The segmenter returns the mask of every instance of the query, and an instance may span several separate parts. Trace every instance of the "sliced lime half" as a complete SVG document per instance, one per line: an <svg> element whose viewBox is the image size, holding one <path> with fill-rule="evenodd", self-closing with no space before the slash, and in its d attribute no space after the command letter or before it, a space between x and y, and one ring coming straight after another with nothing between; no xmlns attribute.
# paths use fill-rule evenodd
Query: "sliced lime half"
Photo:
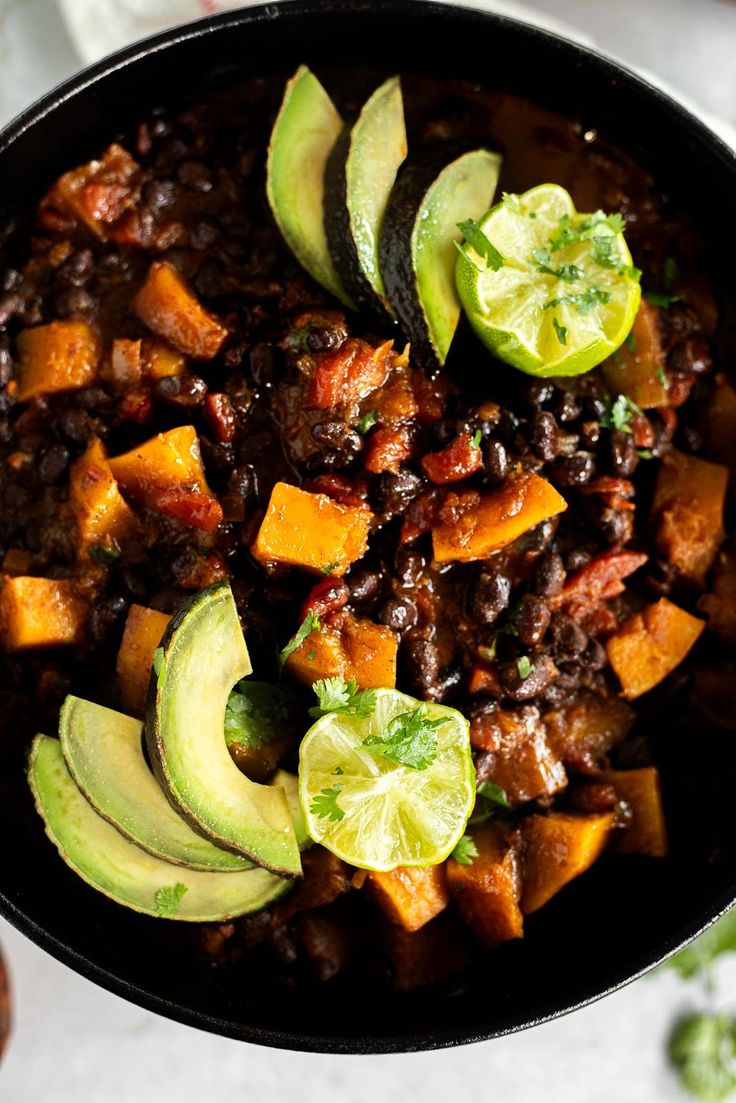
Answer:
<svg viewBox="0 0 736 1103"><path fill-rule="evenodd" d="M632 326L640 301L639 271L635 269L622 232L623 220L619 214L578 214L567 191L556 184L543 184L520 195L507 195L482 218L475 234L467 232L456 266L457 289L468 319L480 339L499 359L534 376L570 376L587 372L611 355L624 341Z"/></svg>
<svg viewBox="0 0 736 1103"><path fill-rule="evenodd" d="M468 721L455 708L423 703L392 689L375 690L375 705L369 717L331 713L323 716L309 729L300 747L299 796L310 837L350 864L379 872L402 866L426 866L438 864L449 855L461 837L475 801L475 772L471 757ZM409 739L401 739L401 727L410 732ZM418 729L425 720L424 735Z"/></svg>

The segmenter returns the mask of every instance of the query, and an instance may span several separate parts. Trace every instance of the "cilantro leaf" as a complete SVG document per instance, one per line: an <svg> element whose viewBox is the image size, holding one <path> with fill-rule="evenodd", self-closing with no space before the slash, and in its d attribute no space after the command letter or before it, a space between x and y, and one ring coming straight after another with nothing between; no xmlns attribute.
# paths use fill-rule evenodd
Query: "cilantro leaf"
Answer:
<svg viewBox="0 0 736 1103"><path fill-rule="evenodd" d="M733 1061L736 1050L736 1022L726 1015L718 1015L701 1012L685 1016L677 1023L669 1041L668 1051L670 1059L678 1073L682 1086L698 1099L710 1103L716 1103L727 1098L736 1088L736 1066Z"/></svg>
<svg viewBox="0 0 736 1103"><path fill-rule="evenodd" d="M356 428L360 434L365 434L379 419L379 413L375 410L370 410L357 422Z"/></svg>
<svg viewBox="0 0 736 1103"><path fill-rule="evenodd" d="M577 312L582 315L589 313L596 305L610 303L611 294L598 286L591 286L581 293L573 294L567 294L551 300L544 304L544 310L561 305L567 305L574 306Z"/></svg>
<svg viewBox="0 0 736 1103"><path fill-rule="evenodd" d="M517 660L517 669L519 678L523 680L529 677L529 675L534 671L534 665L531 661L528 656L524 655Z"/></svg>
<svg viewBox="0 0 736 1103"><path fill-rule="evenodd" d="M673 305L673 304L682 300L682 295L676 294L671 294L652 292L644 292L644 297L653 305L666 309Z"/></svg>
<svg viewBox="0 0 736 1103"><path fill-rule="evenodd" d="M485 259L487 267L494 271L498 271L504 265L504 259L502 255L489 240L473 218L456 224L463 234L466 242L477 254ZM462 248L458 246L462 252Z"/></svg>
<svg viewBox="0 0 736 1103"><path fill-rule="evenodd" d="M363 719L369 718L375 710L375 691L370 689L360 691L354 677L347 681L338 676L315 681L312 687L318 699L318 705L311 707L309 713L311 717L318 718L328 713L337 713Z"/></svg>
<svg viewBox="0 0 736 1103"><path fill-rule="evenodd" d="M655 371L655 377L665 388L669 388L669 379L665 370L660 364Z"/></svg>
<svg viewBox="0 0 736 1103"><path fill-rule="evenodd" d="M334 572L340 565L338 561L334 561L329 563L323 567L319 568L321 573L327 576L331 576Z"/></svg>
<svg viewBox="0 0 736 1103"><path fill-rule="evenodd" d="M469 821L469 825L481 824L496 814L499 808L509 808L510 806L506 793L502 788L491 781L486 779L477 787L476 802L473 814Z"/></svg>
<svg viewBox="0 0 736 1103"><path fill-rule="evenodd" d="M91 546L88 553L91 560L101 566L109 566L115 563L120 559L121 553L118 548L100 544Z"/></svg>
<svg viewBox="0 0 736 1103"><path fill-rule="evenodd" d="M483 437L482 431L479 428L474 434L470 442L472 447L476 449L480 448Z"/></svg>
<svg viewBox="0 0 736 1103"><path fill-rule="evenodd" d="M628 433L632 432L630 424L633 416L638 416L642 414L640 407L627 395L619 394L614 400L608 399L608 405L599 422L603 428L619 430Z"/></svg>
<svg viewBox="0 0 736 1103"><path fill-rule="evenodd" d="M172 918L177 912L179 903L188 890L187 886L182 883L177 883L172 886L163 887L155 893L156 909L158 916L165 918Z"/></svg>
<svg viewBox="0 0 736 1103"><path fill-rule="evenodd" d="M650 460L653 458L653 454L652 450L648 449L637 449L637 456L642 459L646 460Z"/></svg>
<svg viewBox="0 0 736 1103"><path fill-rule="evenodd" d="M290 656L304 641L313 632L321 632L322 628L318 616L310 609L294 635L281 651L279 658L280 667L282 668Z"/></svg>
<svg viewBox="0 0 736 1103"><path fill-rule="evenodd" d="M461 837L450 856L461 865L470 865L479 853L478 849L472 837L466 834Z"/></svg>
<svg viewBox="0 0 736 1103"><path fill-rule="evenodd" d="M584 274L583 270L576 265L571 263L565 264L556 269L551 266L551 258L549 250L545 248L536 248L532 250L532 260L536 267L537 271L545 273L561 280L571 282L580 279Z"/></svg>
<svg viewBox="0 0 736 1103"><path fill-rule="evenodd" d="M670 959L667 965L677 971L683 979L688 979L708 969L714 960L722 954L736 952L736 908L734 908L715 923L691 944Z"/></svg>
<svg viewBox="0 0 736 1103"><path fill-rule="evenodd" d="M382 736L374 735L368 736L361 744L372 753L415 770L424 770L432 764L437 756L438 744L436 729L449 722L449 718L428 719L426 706L420 705L417 709L398 714L390 720Z"/></svg>
<svg viewBox="0 0 736 1103"><path fill-rule="evenodd" d="M567 327L561 325L557 318L554 315L552 320L554 329L561 345L567 345Z"/></svg>
<svg viewBox="0 0 736 1103"><path fill-rule="evenodd" d="M613 240L616 235L624 231L624 220L620 212L607 215L602 210L598 210L573 227L571 216L565 215L559 220L558 228L551 236L549 240L551 251L555 252L565 247L586 240L599 240L603 237Z"/></svg>
<svg viewBox="0 0 736 1103"><path fill-rule="evenodd" d="M226 707L224 725L227 746L237 745L249 749L258 749L271 743L277 736L293 729L293 706L291 698L280 686L244 679L238 683L230 693Z"/></svg>
<svg viewBox="0 0 736 1103"><path fill-rule="evenodd" d="M337 805L337 800L344 787L342 783L337 783L331 787L322 790L314 796L310 809L310 813L321 818L326 818L333 822L340 822L344 817L345 811Z"/></svg>

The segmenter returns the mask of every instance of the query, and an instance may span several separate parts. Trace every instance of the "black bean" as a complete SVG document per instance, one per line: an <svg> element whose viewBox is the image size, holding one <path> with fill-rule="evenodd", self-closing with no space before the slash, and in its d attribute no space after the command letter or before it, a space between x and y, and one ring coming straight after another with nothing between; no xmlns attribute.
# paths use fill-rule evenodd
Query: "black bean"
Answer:
<svg viewBox="0 0 736 1103"><path fill-rule="evenodd" d="M127 608L127 601L121 596L102 599L96 602L92 607L89 618L89 627L93 640L97 643L103 642L107 637Z"/></svg>
<svg viewBox="0 0 736 1103"><path fill-rule="evenodd" d="M187 409L203 405L207 392L207 385L204 380L197 376L189 374L184 374L179 376L170 376L157 380L153 389L156 398L175 406Z"/></svg>
<svg viewBox="0 0 736 1103"><path fill-rule="evenodd" d="M493 624L499 615L508 607L511 590L510 579L496 571L484 571L480 576L474 587L471 600L471 614L475 620L482 624Z"/></svg>
<svg viewBox="0 0 736 1103"><path fill-rule="evenodd" d="M308 332L305 343L308 349L312 352L318 352L334 350L340 347L344 343L346 335L343 327L315 326Z"/></svg>
<svg viewBox="0 0 736 1103"><path fill-rule="evenodd" d="M601 434L600 425L598 421L587 421L582 424L579 437L579 441L583 448L588 449L594 449L599 442Z"/></svg>
<svg viewBox="0 0 736 1103"><path fill-rule="evenodd" d="M532 448L539 457L546 462L553 460L559 453L559 444L557 424L554 415L547 411L537 411L529 423L529 440Z"/></svg>
<svg viewBox="0 0 736 1103"><path fill-rule="evenodd" d="M221 263L213 259L207 259L198 269L194 278L194 285L198 293L204 298L215 298L225 293L228 285L226 273Z"/></svg>
<svg viewBox="0 0 736 1103"><path fill-rule="evenodd" d="M8 292L0 296L0 326L5 326L12 316L22 309L23 303L21 296L14 292Z"/></svg>
<svg viewBox="0 0 736 1103"><path fill-rule="evenodd" d="M78 444L84 444L88 442L93 432L93 427L88 413L82 409L72 408L59 413L54 424L60 435L72 442Z"/></svg>
<svg viewBox="0 0 736 1103"><path fill-rule="evenodd" d="M563 487L573 487L585 485L589 482L595 471L595 462L593 457L589 452L578 451L569 456L561 456L555 462L553 470L553 478L557 485Z"/></svg>
<svg viewBox="0 0 736 1103"><path fill-rule="evenodd" d="M548 551L542 554L535 562L533 586L536 593L544 597L550 597L559 593L565 581L566 573L562 558L558 553Z"/></svg>
<svg viewBox="0 0 736 1103"><path fill-rule="evenodd" d="M60 317L65 318L88 314L95 309L96 303L92 296L81 287L72 287L57 294L54 298L54 310Z"/></svg>
<svg viewBox="0 0 736 1103"><path fill-rule="evenodd" d="M50 445L43 449L36 468L36 473L40 482L45 485L52 485L60 480L66 471L70 457L69 450L62 444L58 443Z"/></svg>
<svg viewBox="0 0 736 1103"><path fill-rule="evenodd" d="M5 291L10 291L15 290L21 285L23 278L21 272L13 268L8 268L4 270L0 279L0 287Z"/></svg>
<svg viewBox="0 0 736 1103"><path fill-rule="evenodd" d="M558 395L554 402L553 409L558 422L562 424L567 424L573 422L580 416L582 409L580 401L572 392L562 391Z"/></svg>
<svg viewBox="0 0 736 1103"><path fill-rule="evenodd" d="M218 241L221 235L220 227L214 221L207 219L200 219L193 228L191 234L191 243L193 248L199 250L210 248Z"/></svg>
<svg viewBox="0 0 736 1103"><path fill-rule="evenodd" d="M385 473L379 477L377 488L378 500L385 511L392 514L401 513L418 495L426 484L421 477L406 469L401 469L397 474Z"/></svg>
<svg viewBox="0 0 736 1103"><path fill-rule="evenodd" d="M436 643L424 633L418 630L412 630L406 636L401 645L401 656L402 662L406 669L406 674L410 685L421 692L426 693L437 683L439 676L439 653Z"/></svg>
<svg viewBox="0 0 736 1103"><path fill-rule="evenodd" d="M252 348L249 358L249 365L252 378L258 387L270 387L275 383L279 373L280 363L277 351L274 347L268 344L257 344Z"/></svg>
<svg viewBox="0 0 736 1103"><path fill-rule="evenodd" d="M555 388L553 384L542 380L537 380L524 386L523 393L524 400L532 407L541 407L553 399L555 392Z"/></svg>
<svg viewBox="0 0 736 1103"><path fill-rule="evenodd" d="M344 421L335 420L316 423L312 428L312 436L318 442L338 451L355 455L363 449L363 440L360 434L348 426Z"/></svg>
<svg viewBox="0 0 736 1103"><path fill-rule="evenodd" d="M412 586L416 584L426 566L426 562L423 556L415 550L404 545L400 545L397 549L394 561L395 575L404 586Z"/></svg>
<svg viewBox="0 0 736 1103"><path fill-rule="evenodd" d="M514 615L514 621L520 642L526 647L533 647L540 643L546 632L550 622L551 614L549 609L541 597L533 594L524 594Z"/></svg>
<svg viewBox="0 0 736 1103"><path fill-rule="evenodd" d="M557 708L569 703L579 694L580 682L579 674L567 673L560 673L556 679L544 690L543 697L545 703L552 707Z"/></svg>
<svg viewBox="0 0 736 1103"><path fill-rule="evenodd" d="M634 524L632 511L618 510L612 507L600 504L592 507L592 519L596 529L608 544L619 546L627 543L632 537Z"/></svg>
<svg viewBox="0 0 736 1103"><path fill-rule="evenodd" d="M418 612L416 604L408 598L390 598L380 609L378 616L379 621L397 633L402 633L416 626L418 619Z"/></svg>
<svg viewBox="0 0 736 1103"><path fill-rule="evenodd" d="M540 656L528 665L524 664L522 660L517 660L499 665L498 672L506 695L516 702L528 701L540 695L558 677L558 671L553 661L547 656Z"/></svg>
<svg viewBox="0 0 736 1103"><path fill-rule="evenodd" d="M245 500L258 500L258 477L254 465L247 463L241 463L231 471L228 481L228 492Z"/></svg>
<svg viewBox="0 0 736 1103"><path fill-rule="evenodd" d="M94 258L90 249L80 249L72 253L56 272L59 282L67 286L80 286L87 282L94 270Z"/></svg>
<svg viewBox="0 0 736 1103"><path fill-rule="evenodd" d="M605 667L608 661L605 649L601 643L596 639L591 637L583 655L583 664L586 669L597 671Z"/></svg>
<svg viewBox="0 0 736 1103"><path fill-rule="evenodd" d="M588 644L589 637L582 627L570 617L563 613L557 612L551 619L549 628L552 645L552 654L561 661L582 654Z"/></svg>
<svg viewBox="0 0 736 1103"><path fill-rule="evenodd" d="M380 574L376 571L364 569L350 573L347 579L351 601L357 604L366 604L375 600L380 594L382 590L382 580Z"/></svg>
<svg viewBox="0 0 736 1103"><path fill-rule="evenodd" d="M510 465L507 451L501 441L491 438L487 443L485 468L487 481L493 485L499 485L505 481L508 475Z"/></svg>
<svg viewBox="0 0 736 1103"><path fill-rule="evenodd" d="M210 172L206 165L197 161L182 161L177 168L177 177L182 184L189 189L197 192L204 193L211 191L213 186Z"/></svg>
<svg viewBox="0 0 736 1103"><path fill-rule="evenodd" d="M591 559L591 553L583 547L577 547L570 550L565 557L565 567L568 572L572 572L578 570L587 564Z"/></svg>
<svg viewBox="0 0 736 1103"><path fill-rule="evenodd" d="M622 430L613 430L610 435L610 463L614 474L623 477L628 477L634 473L639 461L633 435Z"/></svg>

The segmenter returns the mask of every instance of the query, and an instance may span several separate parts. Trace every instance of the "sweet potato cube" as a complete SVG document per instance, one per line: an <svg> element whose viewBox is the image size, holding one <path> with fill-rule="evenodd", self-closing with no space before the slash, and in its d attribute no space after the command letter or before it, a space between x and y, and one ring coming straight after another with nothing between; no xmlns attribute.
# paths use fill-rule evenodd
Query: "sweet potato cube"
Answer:
<svg viewBox="0 0 736 1103"><path fill-rule="evenodd" d="M732 547L720 554L715 570L711 591L701 596L698 602L698 608L707 616L709 628L732 646L736 646L736 550Z"/></svg>
<svg viewBox="0 0 736 1103"><path fill-rule="evenodd" d="M213 531L222 519L222 509L207 485L196 432L192 426L183 426L157 435L131 451L109 459L110 470L125 494L135 502L159 510L205 531Z"/></svg>
<svg viewBox="0 0 736 1103"><path fill-rule="evenodd" d="M90 444L84 454L71 466L69 486L69 501L78 526L80 556L88 556L91 549L96 547L115 552L124 547L128 540L135 536L138 527L135 516L122 496L110 469L103 444L96 438Z"/></svg>
<svg viewBox="0 0 736 1103"><path fill-rule="evenodd" d="M614 355L603 363L602 372L612 394L626 394L642 409L655 408L669 405L667 382L664 374L665 354L659 320L659 309L643 297L629 338Z"/></svg>
<svg viewBox="0 0 736 1103"><path fill-rule="evenodd" d="M135 716L142 716L145 711L154 651L160 644L166 628L171 618L167 615L150 608L132 604L129 609L116 663L117 681L121 702L125 711Z"/></svg>
<svg viewBox="0 0 736 1103"><path fill-rule="evenodd" d="M523 936L523 915L520 907L521 887L521 874L519 854L519 838L508 835L499 823L488 823L470 831L479 854L466 866L451 858L447 861L447 876L452 895L456 898L460 913L480 941L491 946Z"/></svg>
<svg viewBox="0 0 736 1103"><path fill-rule="evenodd" d="M366 619L356 619L346 616L343 623L342 636L350 673L348 677L355 677L360 688L394 688L396 683L398 640L396 634L387 627Z"/></svg>
<svg viewBox="0 0 736 1103"><path fill-rule="evenodd" d="M81 639L87 615L87 604L76 596L71 581L25 576L16 576L3 579L0 589L0 641L6 653L78 643Z"/></svg>
<svg viewBox="0 0 736 1103"><path fill-rule="evenodd" d="M549 746L545 727L540 718L539 710L532 706L510 709L494 705L476 712L471 722L471 743L475 749L485 752L478 762L479 778L492 781L503 789L511 803L515 804L554 794L567 785L567 775L560 758Z"/></svg>
<svg viewBox="0 0 736 1103"><path fill-rule="evenodd" d="M482 497L455 520L441 523L433 529L434 558L439 563L482 559L511 542L534 526L566 509L566 502L553 486L535 474L524 472L509 480L497 490Z"/></svg>
<svg viewBox="0 0 736 1103"><path fill-rule="evenodd" d="M74 390L90 386L97 378L99 355L98 340L92 329L84 321L54 321L48 324L22 330L17 337L17 359L18 400L24 402L42 395Z"/></svg>
<svg viewBox="0 0 736 1103"><path fill-rule="evenodd" d="M619 797L626 802L632 812L632 820L624 829L612 832L610 848L622 853L636 853L657 857L665 856L668 851L667 834L662 802L659 774L655 766L628 770L607 770L601 776L601 780L611 783Z"/></svg>
<svg viewBox="0 0 736 1103"><path fill-rule="evenodd" d="M634 699L656 686L683 660L697 640L705 626L704 622L664 598L633 614L619 626L618 630L606 643L608 658L621 683L623 696L628 699Z"/></svg>
<svg viewBox="0 0 736 1103"><path fill-rule="evenodd" d="M328 570L332 576L343 575L354 561L365 553L372 515L368 507L343 505L323 494L308 492L280 481L274 486L268 507L253 548L254 557L263 562L270 561L304 568L319 574Z"/></svg>
<svg viewBox="0 0 736 1103"><path fill-rule="evenodd" d="M147 338L142 341L142 365L144 375L150 380L155 381L160 379L183 374L186 369L186 359L182 353L163 342Z"/></svg>
<svg viewBox="0 0 736 1103"><path fill-rule="evenodd" d="M396 683L396 662L398 642L394 632L369 620L359 620L346 614L335 619L335 624L324 624L321 631L312 632L288 658L285 668L298 680L310 685L316 680L336 676L349 680L353 676L361 688L393 688Z"/></svg>
<svg viewBox="0 0 736 1103"><path fill-rule="evenodd" d="M677 573L694 586L702 587L723 538L723 512L729 476L728 468L688 454L672 451L662 458L656 483L652 512L657 524L656 539L657 546Z"/></svg>
<svg viewBox="0 0 736 1103"><path fill-rule="evenodd" d="M166 262L155 262L151 265L146 281L134 299L134 307L138 316L152 332L163 338L183 353L195 359L210 360L218 353L229 331L202 306L176 270Z"/></svg>
<svg viewBox="0 0 736 1103"><path fill-rule="evenodd" d="M631 706L615 695L604 696L588 691L584 691L571 702L544 715L548 743L565 765L582 772L592 770L610 750L625 739L633 723L635 714Z"/></svg>
<svg viewBox="0 0 736 1103"><path fill-rule="evenodd" d="M612 813L580 815L561 813L552 813L547 815L532 815L524 820L521 829L525 847L522 904L524 914L532 913L544 905L563 887L590 867L600 855L608 839L614 818Z"/></svg>
<svg viewBox="0 0 736 1103"><path fill-rule="evenodd" d="M442 911L449 904L450 896L445 869L442 865L423 868L401 867L388 872L368 872L368 882L372 895L384 913L391 921L399 924L408 931L418 930Z"/></svg>

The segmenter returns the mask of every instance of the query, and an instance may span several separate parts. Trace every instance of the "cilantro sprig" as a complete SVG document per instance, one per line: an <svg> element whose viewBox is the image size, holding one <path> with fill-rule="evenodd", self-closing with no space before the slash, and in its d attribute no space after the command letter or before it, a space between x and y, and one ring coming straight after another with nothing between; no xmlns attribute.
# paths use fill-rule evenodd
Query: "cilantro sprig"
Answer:
<svg viewBox="0 0 736 1103"><path fill-rule="evenodd" d="M244 679L238 683L230 693L226 707L224 726L226 743L230 746L235 745L250 749L258 749L269 744L280 734L293 730L293 703L290 696L280 687L267 683Z"/></svg>
<svg viewBox="0 0 736 1103"><path fill-rule="evenodd" d="M670 1059L678 1074L684 1088L696 1098L707 1103L717 1103L728 1098L736 1089L736 1022L729 1015L700 1012L684 1016L677 1024L671 1036L668 1049Z"/></svg>
<svg viewBox="0 0 736 1103"><path fill-rule="evenodd" d="M182 883L176 883L175 885L163 887L155 893L156 911L159 916L163 918L172 918L177 913L179 904L181 900L188 890L187 886Z"/></svg>
<svg viewBox="0 0 736 1103"><path fill-rule="evenodd" d="M632 433L631 424L633 417L642 415L642 410L628 395L620 394L614 399L608 399L608 405L599 422L603 428L619 430L628 433Z"/></svg>
<svg viewBox="0 0 736 1103"><path fill-rule="evenodd" d="M597 305L610 303L611 293L598 286L594 285L579 293L566 294L552 299L544 304L543 309L548 309L563 305L573 306L578 314L584 315L590 312Z"/></svg>
<svg viewBox="0 0 736 1103"><path fill-rule="evenodd" d="M324 789L314 796L310 809L311 813L321 818L325 818L332 822L339 822L344 818L345 812L337 803L338 798L344 787L343 783L336 783L332 786Z"/></svg>
<svg viewBox="0 0 736 1103"><path fill-rule="evenodd" d="M374 754L378 756L415 770L425 770L435 761L438 751L437 729L449 722L449 718L430 719L425 705L421 705L417 708L394 716L387 725L383 735L369 735L361 745Z"/></svg>
<svg viewBox="0 0 736 1103"><path fill-rule="evenodd" d="M481 824L496 814L501 809L508 809L510 805L506 792L499 786L489 780L484 780L477 788L475 809L469 821L469 826Z"/></svg>
<svg viewBox="0 0 736 1103"><path fill-rule="evenodd" d="M464 237L466 243L480 256L486 261L486 266L493 271L498 271L504 264L504 257L491 242L473 219L469 218L457 224ZM458 249L463 252L462 246L458 245Z"/></svg>
<svg viewBox="0 0 736 1103"><path fill-rule="evenodd" d="M557 268L553 268L550 250L546 248L534 248L532 252L532 259L537 271L547 274L564 281L573 282L582 278L584 274L583 270L574 263L563 264Z"/></svg>
<svg viewBox="0 0 736 1103"><path fill-rule="evenodd" d="M471 835L464 834L459 840L450 856L461 865L471 865L479 853L477 846Z"/></svg>
<svg viewBox="0 0 736 1103"><path fill-rule="evenodd" d="M279 657L279 664L282 669L290 655L314 632L322 632L322 627L318 616L310 609L294 635L285 646L282 650Z"/></svg>
<svg viewBox="0 0 736 1103"><path fill-rule="evenodd" d="M362 719L370 718L375 709L375 690L359 690L355 677L346 681L338 676L315 681L312 686L319 703L309 709L310 716L316 719L329 713L336 713Z"/></svg>

